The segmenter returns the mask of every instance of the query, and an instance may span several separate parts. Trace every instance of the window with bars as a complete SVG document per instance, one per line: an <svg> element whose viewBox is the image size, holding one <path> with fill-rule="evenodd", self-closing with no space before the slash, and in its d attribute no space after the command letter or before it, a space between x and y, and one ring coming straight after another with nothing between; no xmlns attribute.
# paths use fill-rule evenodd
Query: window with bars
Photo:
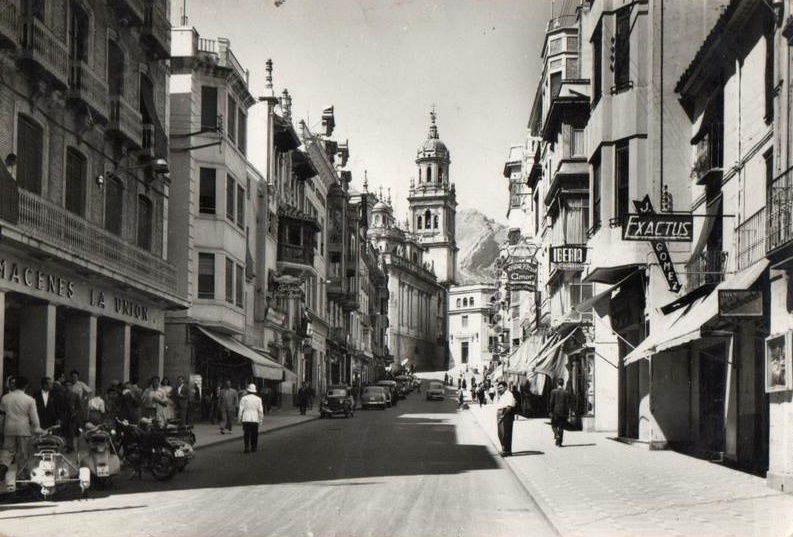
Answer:
<svg viewBox="0 0 793 537"><path fill-rule="evenodd" d="M123 196L123 185L117 177L113 176L108 178L105 184L105 229L112 234L119 236L122 234Z"/></svg>
<svg viewBox="0 0 793 537"><path fill-rule="evenodd" d="M615 204L616 212L615 217L621 222L625 221L630 211L629 192L629 146L628 141L621 141L616 144L615 149Z"/></svg>
<svg viewBox="0 0 793 537"><path fill-rule="evenodd" d="M614 51L614 65L613 63L615 90L618 91L624 89L629 86L630 80L630 8L624 8L617 12Z"/></svg>

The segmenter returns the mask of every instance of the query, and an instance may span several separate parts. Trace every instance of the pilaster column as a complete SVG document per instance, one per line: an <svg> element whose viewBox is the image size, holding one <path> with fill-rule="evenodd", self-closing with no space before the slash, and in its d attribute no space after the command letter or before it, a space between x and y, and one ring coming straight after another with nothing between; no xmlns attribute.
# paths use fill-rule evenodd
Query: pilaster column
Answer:
<svg viewBox="0 0 793 537"><path fill-rule="evenodd" d="M19 375L27 377L30 383L35 386L37 380L44 376L54 376L55 364L56 306L48 303L44 304L26 304L21 309L20 314Z"/></svg>

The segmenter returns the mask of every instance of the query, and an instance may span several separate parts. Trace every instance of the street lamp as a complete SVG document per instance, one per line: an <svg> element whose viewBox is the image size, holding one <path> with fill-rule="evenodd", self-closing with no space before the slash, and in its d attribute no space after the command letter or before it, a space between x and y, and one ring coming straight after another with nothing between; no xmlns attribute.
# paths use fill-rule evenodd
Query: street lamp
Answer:
<svg viewBox="0 0 793 537"><path fill-rule="evenodd" d="M139 169L150 169L154 175L159 175L171 173L166 159L158 158L160 159L154 159L149 162L144 164L122 168L113 167L112 169L107 168L103 174L99 174L96 178L96 181L100 188L104 185L106 179L118 175L122 172L128 172Z"/></svg>

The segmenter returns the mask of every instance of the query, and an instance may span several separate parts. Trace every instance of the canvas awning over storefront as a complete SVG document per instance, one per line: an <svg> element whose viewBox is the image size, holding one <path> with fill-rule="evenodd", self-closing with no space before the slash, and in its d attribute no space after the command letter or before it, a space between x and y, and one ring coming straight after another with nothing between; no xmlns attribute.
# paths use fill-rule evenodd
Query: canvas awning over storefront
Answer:
<svg viewBox="0 0 793 537"><path fill-rule="evenodd" d="M646 359L653 355L685 344L702 337L702 327L718 316L719 309L718 298L718 290L745 290L752 286L760 277L768 266L768 260L764 259L731 276L717 286L710 294L666 315L657 327L653 327L650 335L625 357L624 362L627 365L642 359Z"/></svg>
<svg viewBox="0 0 793 537"><path fill-rule="evenodd" d="M287 370L282 365L227 335L219 333L210 329L199 326L196 326L202 333L223 347L230 351L251 361L254 377L270 380L283 380Z"/></svg>
<svg viewBox="0 0 793 537"><path fill-rule="evenodd" d="M562 346L577 332L574 330L563 337L559 338L553 343L545 348L537 357L530 370L535 374L542 373L553 379L561 378L565 378L566 362L566 356L562 352Z"/></svg>
<svg viewBox="0 0 793 537"><path fill-rule="evenodd" d="M507 372L513 374L524 375L528 373L528 367L531 360L537 356L544 344L539 337L533 336L522 341L519 347L508 358L509 366Z"/></svg>

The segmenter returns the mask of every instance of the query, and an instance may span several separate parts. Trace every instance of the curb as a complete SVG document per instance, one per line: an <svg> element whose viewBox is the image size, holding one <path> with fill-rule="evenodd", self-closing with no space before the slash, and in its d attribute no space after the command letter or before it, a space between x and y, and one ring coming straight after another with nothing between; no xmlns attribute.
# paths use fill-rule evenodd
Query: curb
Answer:
<svg viewBox="0 0 793 537"><path fill-rule="evenodd" d="M548 514L551 509L549 505L544 501L540 497L539 491L529 483L528 479L523 479L521 474L515 469L510 461L511 457L501 458L505 467L507 467L516 480L527 493L538 512L547 523L556 535L562 536L562 533L552 517ZM472 414L477 423L490 441L491 445L496 449L496 453L500 452L501 447L498 443L497 436L495 439L482 422L479 416L479 412L475 411Z"/></svg>

